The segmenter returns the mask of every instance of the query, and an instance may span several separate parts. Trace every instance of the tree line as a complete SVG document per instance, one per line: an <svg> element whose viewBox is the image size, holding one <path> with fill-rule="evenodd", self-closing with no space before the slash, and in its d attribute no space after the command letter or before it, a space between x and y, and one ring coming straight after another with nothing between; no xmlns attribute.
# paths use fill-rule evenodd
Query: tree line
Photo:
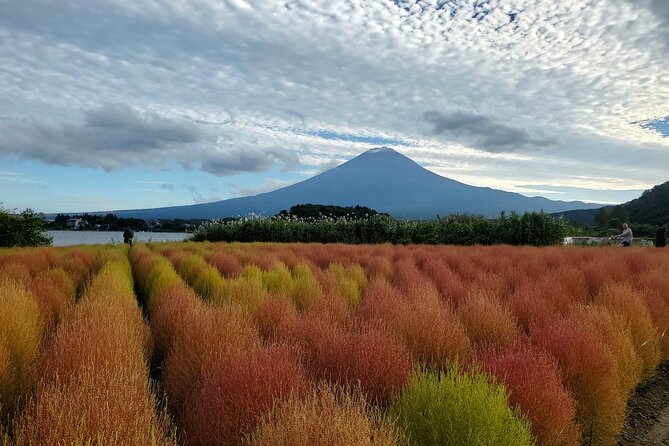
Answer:
<svg viewBox="0 0 669 446"><path fill-rule="evenodd" d="M512 211L510 214L502 213L496 218L467 215L451 215L433 220L404 220L381 214L371 215L365 218L330 217L310 218L300 218L280 213L273 217L260 217L208 222L199 227L193 234L190 240L199 241L253 242L349 243L354 244L374 243L482 245L502 244L543 246L561 244L571 228L565 220L553 217L543 212L527 212L521 215Z"/></svg>

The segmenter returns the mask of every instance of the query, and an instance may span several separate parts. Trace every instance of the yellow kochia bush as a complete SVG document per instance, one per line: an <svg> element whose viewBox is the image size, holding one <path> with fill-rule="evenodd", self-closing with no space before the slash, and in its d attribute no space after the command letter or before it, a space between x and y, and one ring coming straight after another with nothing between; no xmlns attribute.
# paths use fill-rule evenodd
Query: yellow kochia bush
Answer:
<svg viewBox="0 0 669 446"><path fill-rule="evenodd" d="M44 328L39 306L33 295L22 285L10 280L0 281L0 414L4 415L15 406L16 399L27 391L33 382L35 364L38 354Z"/></svg>

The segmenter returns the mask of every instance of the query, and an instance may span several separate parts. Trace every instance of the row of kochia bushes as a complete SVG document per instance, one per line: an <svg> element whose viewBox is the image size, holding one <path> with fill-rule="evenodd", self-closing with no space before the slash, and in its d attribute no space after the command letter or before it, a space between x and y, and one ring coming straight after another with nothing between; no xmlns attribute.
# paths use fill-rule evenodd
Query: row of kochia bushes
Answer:
<svg viewBox="0 0 669 446"><path fill-rule="evenodd" d="M624 421L627 396L644 377L652 376L661 358L669 359L669 279L665 273L669 262L656 250L491 247L471 248L416 246L274 245L194 244L136 246L129 252L135 287L151 322L147 325L137 304L125 249L116 247L69 254L57 250L0 252L0 308L29 323L0 325L0 389L12 389L13 394L3 394L3 427L8 430L7 444L104 444L399 445L455 444L545 445L614 444ZM65 300L50 317L48 293L35 288L44 273L60 269L72 280L60 288ZM161 369L160 383L165 399L158 402L149 379L148 360ZM68 265L75 256L88 266L77 268Z"/></svg>
<svg viewBox="0 0 669 446"><path fill-rule="evenodd" d="M531 433L539 444L614 444L624 422L626 398L642 378L651 376L662 357L669 358L669 344L664 334L669 324L667 261L655 251L545 249L501 247L481 248L313 245L238 245L188 244L155 246L164 258L144 248L133 249L136 278L144 277L153 324L172 336L165 344L164 384L180 430L190 444L254 442L276 445L267 438L286 438L287 433L317 444L318 428L303 431L286 421L307 417L305 406L327 418L322 395L341 395L340 388L358 390L343 392L362 405L366 429L376 426L384 432L369 436L392 439L387 443L443 444L531 444ZM176 308L193 307L193 319L185 322L183 312L159 309L179 300ZM314 389L313 382L328 382L335 390Z"/></svg>
<svg viewBox="0 0 669 446"><path fill-rule="evenodd" d="M7 353L0 356L0 394L3 411L0 440L3 445L105 445L176 444L165 412L156 412L157 400L149 384L147 361L151 353L151 337L135 297L133 279L126 252L122 247L107 250L62 252L62 262L53 262L47 257L55 251L37 250L0 257L0 319L0 351ZM78 258L79 269L69 267L72 258Z"/></svg>
<svg viewBox="0 0 669 446"><path fill-rule="evenodd" d="M0 421L0 431L34 385L41 346L47 334L52 331L67 309L74 301L77 291L86 281L96 266L96 260L90 253L80 250L57 250L41 248L26 250L0 250Z"/></svg>
<svg viewBox="0 0 669 446"><path fill-rule="evenodd" d="M373 215L366 218L338 218L324 217L316 219L309 218L303 219L286 216L242 218L234 220L213 221L204 224L195 231L192 237L193 241L260 242L279 242L367 244L371 243L418 244L486 245L499 244L544 246L562 244L570 229L569 223L560 218L555 218L543 212L527 212L521 215L514 212L509 214L501 213L498 218L466 215L452 215L432 220L410 220L396 219L386 215Z"/></svg>

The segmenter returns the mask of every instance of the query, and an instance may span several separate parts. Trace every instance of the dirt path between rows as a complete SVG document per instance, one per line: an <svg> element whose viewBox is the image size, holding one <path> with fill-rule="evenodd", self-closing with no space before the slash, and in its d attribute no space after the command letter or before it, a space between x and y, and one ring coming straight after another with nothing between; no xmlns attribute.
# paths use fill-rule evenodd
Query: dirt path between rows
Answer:
<svg viewBox="0 0 669 446"><path fill-rule="evenodd" d="M659 366L655 377L641 384L636 390L628 402L627 411L627 420L619 441L618 446L634 446L669 445L669 360Z"/></svg>

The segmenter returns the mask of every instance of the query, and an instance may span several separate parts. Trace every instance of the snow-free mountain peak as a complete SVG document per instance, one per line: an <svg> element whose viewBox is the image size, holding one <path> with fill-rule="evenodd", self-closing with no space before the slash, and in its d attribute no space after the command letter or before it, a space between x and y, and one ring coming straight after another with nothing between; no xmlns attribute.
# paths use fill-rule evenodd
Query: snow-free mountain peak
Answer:
<svg viewBox="0 0 669 446"><path fill-rule="evenodd" d="M342 164L306 180L271 192L210 203L162 208L113 212L121 217L133 217L153 219L162 218L219 218L241 216L252 214L270 216L297 204L315 204L349 206L361 205L402 218L421 218L430 219L451 214L475 214L493 217L504 211L533 211L560 212L573 209L595 208L600 206L586 203L554 201L541 197L528 197L515 193L467 185L431 172L404 155L388 147L382 147L369 150Z"/></svg>

